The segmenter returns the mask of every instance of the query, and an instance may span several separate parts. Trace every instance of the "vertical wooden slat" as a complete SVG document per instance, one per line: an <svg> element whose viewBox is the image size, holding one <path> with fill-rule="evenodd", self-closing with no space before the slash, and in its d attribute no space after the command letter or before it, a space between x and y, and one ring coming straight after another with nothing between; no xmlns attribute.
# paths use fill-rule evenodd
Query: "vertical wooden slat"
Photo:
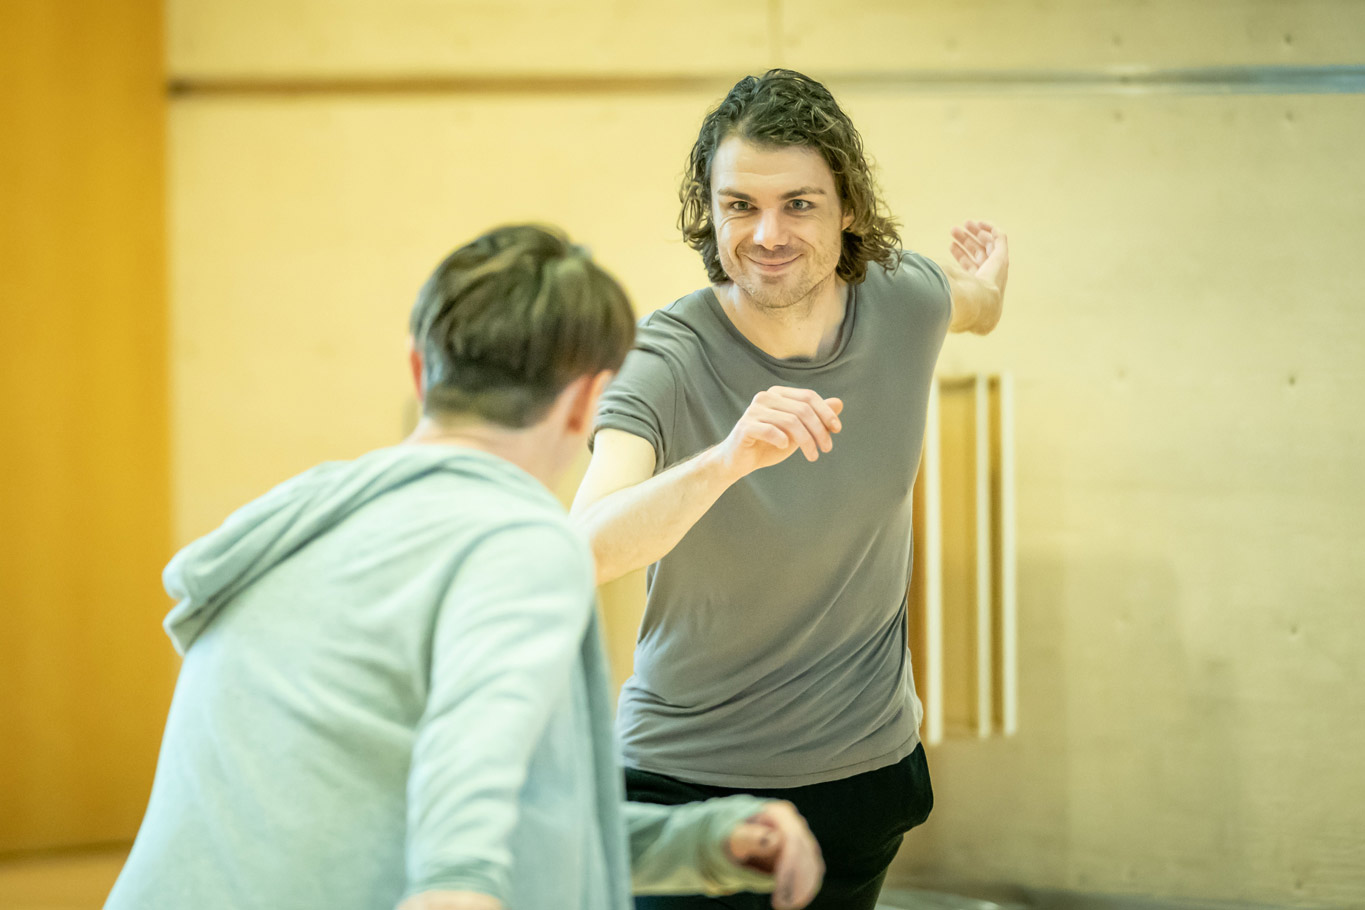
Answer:
<svg viewBox="0 0 1365 910"><path fill-rule="evenodd" d="M972 461L974 468L971 480L975 527L973 555L976 578L975 595L975 646L976 692L975 731L978 736L985 737L991 734L993 712L993 637L992 607L993 603L990 463L990 416L988 384L986 376L979 374L972 379Z"/></svg>
<svg viewBox="0 0 1365 910"><path fill-rule="evenodd" d="M993 578L992 608L994 683L994 722L997 732L1012 736L1018 729L1017 599L1016 570L1013 385L1009 374L990 377L990 472L992 540L991 567Z"/></svg>

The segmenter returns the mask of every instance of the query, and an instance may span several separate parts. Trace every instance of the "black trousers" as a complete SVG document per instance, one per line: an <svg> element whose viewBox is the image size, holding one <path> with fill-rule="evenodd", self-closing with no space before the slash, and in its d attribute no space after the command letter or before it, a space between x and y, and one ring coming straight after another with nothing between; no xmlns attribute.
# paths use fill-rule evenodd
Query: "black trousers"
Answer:
<svg viewBox="0 0 1365 910"><path fill-rule="evenodd" d="M804 816L820 846L826 866L824 884L809 910L874 910L888 866L894 858L906 832L927 820L933 805L932 787L922 745L897 764L840 780L794 788L764 789L737 789L692 783L653 773L626 768L626 794L631 801L669 805L743 793L791 801ZM715 898L696 896L636 897L635 910L766 910L771 907L771 895L747 893Z"/></svg>

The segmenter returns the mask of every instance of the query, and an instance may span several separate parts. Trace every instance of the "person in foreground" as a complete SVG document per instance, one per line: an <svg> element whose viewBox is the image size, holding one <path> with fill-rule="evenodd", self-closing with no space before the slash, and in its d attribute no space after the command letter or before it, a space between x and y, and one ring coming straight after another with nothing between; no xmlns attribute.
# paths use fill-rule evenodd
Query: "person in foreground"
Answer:
<svg viewBox="0 0 1365 910"><path fill-rule="evenodd" d="M549 489L586 438L599 394L633 342L633 316L623 290L581 250L547 229L525 226L495 230L452 253L424 285L412 313L412 364L424 417L405 443L308 470L232 514L219 529L183 549L165 569L166 590L179 600L165 624L183 660L147 812L130 856L105 905L110 909L476 910L626 910L632 893L772 891L777 908L801 908L817 890L823 869L817 845L790 803L745 797L665 807L625 804L611 723L605 653L600 640L591 554Z"/></svg>
<svg viewBox="0 0 1365 910"><path fill-rule="evenodd" d="M907 594L911 568L912 492L924 436L928 396L939 350L948 331L990 332L1000 319L1008 265L1007 238L989 223L970 221L952 232L951 256L939 263L905 249L878 197L858 132L824 85L797 72L776 70L741 80L705 119L690 155L681 191L683 238L701 254L711 284L646 317L633 350L599 407L593 457L572 511L591 539L601 583L648 565L648 600L636 647L635 673L623 688L617 717L631 799L668 804L739 792L789 799L810 823L828 864L824 887L811 907L828 910L871 910L904 834L929 816L932 794L907 643ZM639 910L681 910L719 904L702 897L645 897ZM724 899L728 909L763 905L752 896Z"/></svg>

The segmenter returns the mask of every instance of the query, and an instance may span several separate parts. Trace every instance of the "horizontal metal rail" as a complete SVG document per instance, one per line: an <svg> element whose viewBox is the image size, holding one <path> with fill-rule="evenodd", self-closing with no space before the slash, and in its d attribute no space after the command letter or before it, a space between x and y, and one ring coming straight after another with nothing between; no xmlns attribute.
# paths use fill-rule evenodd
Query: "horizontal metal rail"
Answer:
<svg viewBox="0 0 1365 910"><path fill-rule="evenodd" d="M828 85L841 90L882 90L908 93L1140 95L1145 94L1236 94L1291 95L1365 93L1365 65L1327 65L1319 66L1234 66L1191 68L1118 67L1083 69L929 70L833 72L821 75ZM724 93L735 80L735 75L546 73L534 74L307 76L196 76L170 79L167 88L172 98L219 96L598 94Z"/></svg>

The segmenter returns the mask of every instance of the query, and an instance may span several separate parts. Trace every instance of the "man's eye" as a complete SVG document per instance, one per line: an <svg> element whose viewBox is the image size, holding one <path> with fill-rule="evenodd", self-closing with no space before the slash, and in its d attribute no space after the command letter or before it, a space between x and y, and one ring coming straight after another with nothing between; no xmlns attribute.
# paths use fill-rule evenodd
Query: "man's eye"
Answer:
<svg viewBox="0 0 1365 910"><path fill-rule="evenodd" d="M747 211L749 207L749 203L742 201L735 201L731 203L730 208L735 211Z"/></svg>
<svg viewBox="0 0 1365 910"><path fill-rule="evenodd" d="M811 208L811 204L809 201L801 199L796 199L791 201L791 206L797 210L807 210Z"/></svg>

